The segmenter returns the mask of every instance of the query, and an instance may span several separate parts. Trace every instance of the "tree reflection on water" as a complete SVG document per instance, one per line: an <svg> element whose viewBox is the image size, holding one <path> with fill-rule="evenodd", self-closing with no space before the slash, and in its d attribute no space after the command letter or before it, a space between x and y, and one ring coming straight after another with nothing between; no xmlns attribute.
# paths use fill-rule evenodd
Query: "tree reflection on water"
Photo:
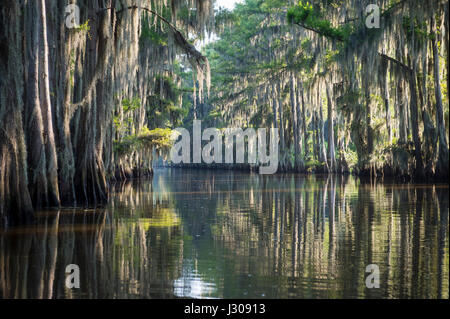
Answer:
<svg viewBox="0 0 450 319"><path fill-rule="evenodd" d="M287 174L270 176L250 175L245 173L177 169L173 170L157 170L153 180L115 184L109 205L103 209L87 210L79 209L38 212L36 225L26 226L0 231L0 298L170 298L183 297L206 298L448 298L449 262L448 231L448 186L381 183L364 183L352 177L326 176L310 176ZM68 264L78 264L81 271L81 289L65 288L65 269ZM367 264L377 264L380 268L380 289L368 289L365 285Z"/></svg>

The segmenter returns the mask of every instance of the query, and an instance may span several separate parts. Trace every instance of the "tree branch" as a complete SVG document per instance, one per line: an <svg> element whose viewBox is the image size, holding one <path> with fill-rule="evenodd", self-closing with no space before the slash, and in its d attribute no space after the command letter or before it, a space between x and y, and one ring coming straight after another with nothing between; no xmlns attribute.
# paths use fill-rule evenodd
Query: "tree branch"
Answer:
<svg viewBox="0 0 450 319"><path fill-rule="evenodd" d="M173 31L181 33L172 23L162 16L153 10L150 9L145 7L142 7L135 5L131 6L129 6L114 12L117 14L124 12L126 10L141 9L150 13L156 16L161 20L167 24ZM102 8L97 11L97 14L102 12L105 11L115 9L112 7L108 7L106 8Z"/></svg>
<svg viewBox="0 0 450 319"><path fill-rule="evenodd" d="M412 72L413 70L411 67L403 63L398 60L384 54L380 52L378 52L378 55L382 58L403 68L409 72ZM299 23L294 23L306 29L314 32L322 36L328 37L327 36L327 35L322 32L318 30ZM342 39L336 38L332 38L341 42L345 42Z"/></svg>
<svg viewBox="0 0 450 319"><path fill-rule="evenodd" d="M129 6L115 12L118 14L123 12L126 10L131 10L140 9L145 11L158 17L162 21L167 24L174 34L174 38L177 43L186 53L190 57L195 59L198 64L207 63L207 59L201 53L197 51L195 47L187 41L183 34L169 21L158 13L153 10L146 7L142 7L135 5ZM109 8L104 8L100 9L97 13L101 13L101 12L113 9L112 7L107 7Z"/></svg>
<svg viewBox="0 0 450 319"><path fill-rule="evenodd" d="M398 60L386 55L382 53L378 52L378 55L382 58L403 68L409 72L411 72L414 70L411 67L403 63Z"/></svg>

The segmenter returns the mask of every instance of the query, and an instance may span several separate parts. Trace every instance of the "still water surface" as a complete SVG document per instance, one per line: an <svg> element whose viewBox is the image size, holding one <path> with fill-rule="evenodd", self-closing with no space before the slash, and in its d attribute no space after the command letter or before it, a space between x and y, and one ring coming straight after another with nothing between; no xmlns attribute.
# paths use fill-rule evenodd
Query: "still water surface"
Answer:
<svg viewBox="0 0 450 319"><path fill-rule="evenodd" d="M40 212L37 225L0 231L0 298L174 298L181 297L204 298L449 298L449 185L422 185L379 183L364 183L352 177L326 176L308 176L291 174L267 176L237 172L177 169L156 171L152 180L114 184L109 205L105 209L87 210L76 209ZM81 289L66 289L65 284L65 267L70 264L80 265ZM380 270L380 289L368 289L365 284L366 268L370 264L377 264Z"/></svg>

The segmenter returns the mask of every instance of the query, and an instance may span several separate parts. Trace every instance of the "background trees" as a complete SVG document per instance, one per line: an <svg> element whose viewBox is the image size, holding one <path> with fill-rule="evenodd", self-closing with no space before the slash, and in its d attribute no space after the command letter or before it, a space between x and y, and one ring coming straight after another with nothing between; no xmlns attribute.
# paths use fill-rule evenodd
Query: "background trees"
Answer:
<svg viewBox="0 0 450 319"><path fill-rule="evenodd" d="M247 0L232 12L226 11L219 12L216 18L220 39L207 47L206 51L211 64L213 94L210 113L213 124L251 126L275 126L281 129L281 168L303 171L307 170L336 172L351 171L363 174L385 174L418 177L448 176L448 147L447 143L448 125L447 67L448 47L448 3L438 0L425 3L420 1L380 1L380 28L367 28L365 23L368 15L365 10L371 1L312 1L299 3L270 0Z"/></svg>

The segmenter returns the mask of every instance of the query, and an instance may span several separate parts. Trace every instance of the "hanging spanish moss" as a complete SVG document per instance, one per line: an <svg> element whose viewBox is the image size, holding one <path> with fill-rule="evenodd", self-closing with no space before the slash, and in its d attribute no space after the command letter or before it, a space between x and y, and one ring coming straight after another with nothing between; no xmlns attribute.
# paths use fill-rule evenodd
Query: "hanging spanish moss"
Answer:
<svg viewBox="0 0 450 319"><path fill-rule="evenodd" d="M254 0L245 2L232 11L222 10L216 16L217 29L220 39L206 48L211 65L213 91L207 118L213 125L251 127L278 127L280 131L280 169L304 172L331 172L352 173L374 177L395 176L406 180L446 178L448 174L448 96L446 92L448 45L447 2L437 0L429 2L417 1L382 1L378 3L379 27L369 28L366 24L374 21L367 10L372 1L304 1L287 3Z"/></svg>
<svg viewBox="0 0 450 319"><path fill-rule="evenodd" d="M209 87L209 67L207 59L190 43L192 36L205 37L214 25L213 0L183 1L136 0L62 1L56 0L20 1L4 0L0 7L0 125L1 129L0 148L0 215L2 224L18 222L31 218L34 210L43 207L57 207L63 205L98 206L108 199L108 180L115 177L117 171L137 168L147 153L160 152L172 123L165 123L160 132L150 130L152 123L149 119L149 97L160 91L159 97L164 97L164 86L158 84L157 77L169 77L176 80L174 62L177 55L184 55L192 68L200 85L199 95L203 97L203 82ZM68 4L76 4L80 10L79 24L72 28L67 27L65 13ZM175 123L180 115L175 106L180 100L169 102L171 116ZM134 139L142 148L130 146L126 155L121 152L126 141L130 142ZM151 168L151 160L146 156L146 169ZM189 16L181 16L181 11L189 12Z"/></svg>
<svg viewBox="0 0 450 319"><path fill-rule="evenodd" d="M428 180L448 177L448 2L440 0L378 1L379 22L368 10L372 1L291 1L245 0L232 11L215 8L214 0L105 0L89 1L25 0L19 1L3 0L0 10L0 213L2 225L33 218L33 211L45 207L78 206L94 207L107 201L110 181L151 175L155 161L161 162L171 145L170 136L174 128L183 125L190 128L194 119L202 119L206 127L279 128L279 171L357 174L375 178L393 176L406 180ZM80 10L78 25L68 28L65 12L68 4L75 4Z"/></svg>

